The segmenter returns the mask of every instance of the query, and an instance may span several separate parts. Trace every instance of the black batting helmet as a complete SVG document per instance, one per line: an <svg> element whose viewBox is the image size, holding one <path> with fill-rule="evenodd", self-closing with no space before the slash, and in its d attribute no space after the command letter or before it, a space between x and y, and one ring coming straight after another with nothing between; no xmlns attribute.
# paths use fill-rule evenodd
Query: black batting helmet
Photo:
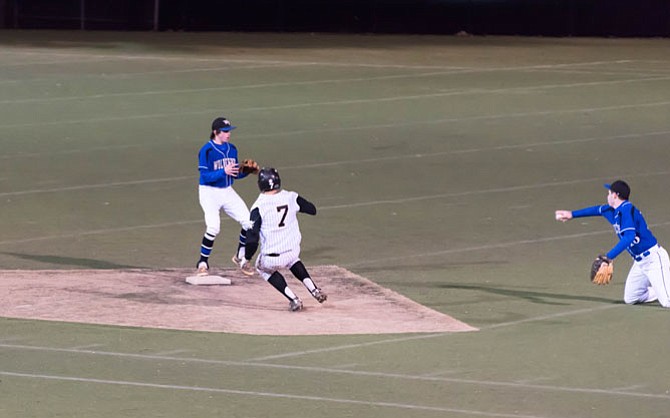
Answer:
<svg viewBox="0 0 670 418"><path fill-rule="evenodd" d="M258 175L258 186L261 192L265 192L279 189L281 186L281 180L278 171L274 168L267 168L263 167L260 171Z"/></svg>

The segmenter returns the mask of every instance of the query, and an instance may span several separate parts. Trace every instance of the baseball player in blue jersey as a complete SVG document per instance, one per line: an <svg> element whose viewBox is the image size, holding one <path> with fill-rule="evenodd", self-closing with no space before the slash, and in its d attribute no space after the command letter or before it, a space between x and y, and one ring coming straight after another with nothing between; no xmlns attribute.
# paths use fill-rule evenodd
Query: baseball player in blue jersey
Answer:
<svg viewBox="0 0 670 418"><path fill-rule="evenodd" d="M602 216L612 225L619 241L606 255L608 260L612 260L625 250L630 254L634 261L625 283L624 300L626 304L632 304L652 302L657 300L664 308L670 308L670 262L667 251L658 244L657 240L649 229L641 212L628 200L630 195L630 188L628 184L620 179L610 184L604 184L608 190L607 205L594 206L574 211L556 210L556 219L563 222L575 218L593 216Z"/></svg>
<svg viewBox="0 0 670 418"><path fill-rule="evenodd" d="M244 178L249 174L241 172L239 166L237 148L230 141L231 131L236 128L225 117L218 117L212 122L210 140L199 150L199 202L204 213L206 229L201 245L200 258L197 264L198 275L207 275L209 270L209 260L215 239L220 231L220 211L222 210L242 226L239 238L238 251L233 257L233 262L237 264L246 275L254 275L253 269L249 266L241 266L240 261L244 255L246 232L253 224L250 220L250 213L245 203L232 187L235 180Z"/></svg>
<svg viewBox="0 0 670 418"><path fill-rule="evenodd" d="M289 269L296 278L300 280L314 298L320 303L327 301L327 296L314 282L299 257L300 253L301 235L297 218L297 213L304 213L315 216L317 211L313 204L294 192L281 189L281 180L276 169L272 168L262 168L258 176L258 186L261 193L252 206L250 218L253 223L253 227L247 231L247 239L245 251L245 257L242 261L243 266L249 264L260 243L260 253L256 261L256 267L261 276L289 300L289 311L299 311L304 307L301 300L288 286L283 275L278 271L283 268Z"/></svg>

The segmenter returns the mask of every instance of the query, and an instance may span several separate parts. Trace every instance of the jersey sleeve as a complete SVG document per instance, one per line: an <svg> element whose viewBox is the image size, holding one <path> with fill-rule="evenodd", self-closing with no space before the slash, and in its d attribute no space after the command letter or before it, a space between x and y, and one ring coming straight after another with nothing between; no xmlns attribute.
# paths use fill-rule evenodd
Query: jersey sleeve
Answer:
<svg viewBox="0 0 670 418"><path fill-rule="evenodd" d="M210 153L212 152L212 148L208 146L204 146L200 151L198 156L199 162L198 169L200 172L201 181L205 184L211 184L216 182L222 179L226 175L224 170L213 170L213 165L209 158Z"/></svg>
<svg viewBox="0 0 670 418"><path fill-rule="evenodd" d="M262 222L259 209L256 207L252 209L250 215L250 219L253 223L253 227L251 229L247 230L247 234L245 248L245 259L250 260L258 249L260 233Z"/></svg>
<svg viewBox="0 0 670 418"><path fill-rule="evenodd" d="M576 210L571 212L574 219L575 218L595 216L602 216L604 209L608 207L607 205L597 205L599 206L594 206Z"/></svg>
<svg viewBox="0 0 670 418"><path fill-rule="evenodd" d="M619 232L620 240L607 254L607 258L613 259L627 249L633 242L636 236L636 231L635 222L633 218L633 210L622 210L621 212L620 228Z"/></svg>
<svg viewBox="0 0 670 418"><path fill-rule="evenodd" d="M298 195L296 200L299 207L299 212L304 213L311 215L316 215L317 211L315 205L311 202Z"/></svg>
<svg viewBox="0 0 670 418"><path fill-rule="evenodd" d="M211 151L211 149L208 145L204 145L199 152L198 157L198 169L202 171L203 170L211 170L211 165L209 161L208 160L208 156Z"/></svg>
<svg viewBox="0 0 670 418"><path fill-rule="evenodd" d="M610 259L614 259L631 245L635 238L636 234L634 230L629 230L621 234L619 242L605 255Z"/></svg>

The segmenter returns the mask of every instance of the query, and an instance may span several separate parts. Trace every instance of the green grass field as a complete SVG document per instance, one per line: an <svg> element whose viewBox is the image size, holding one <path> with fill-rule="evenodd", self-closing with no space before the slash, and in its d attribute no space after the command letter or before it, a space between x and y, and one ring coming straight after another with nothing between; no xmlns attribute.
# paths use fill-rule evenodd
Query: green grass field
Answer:
<svg viewBox="0 0 670 418"><path fill-rule="evenodd" d="M100 326L0 318L0 417L194 417L380 417L663 418L670 416L670 312L657 305L627 306L622 303L623 281L632 261L624 254L616 260L614 285L597 288L586 280L592 258L616 244L614 234L603 219L583 219L564 224L554 221L553 211L606 203L603 183L623 177L632 186L631 200L640 207L662 245L670 241L669 155L670 143L670 40L327 35L311 34L139 33L0 31L0 269L166 268L195 266L204 225L197 199L197 151L208 138L210 121L222 113L239 127L231 137L242 155L279 168L285 188L299 192L318 206L319 216L302 220L304 262L308 265L335 264L480 329L477 333L275 337ZM227 266L235 245L238 226L225 216L211 264ZM252 180L242 180L234 187L250 205L258 192Z"/></svg>

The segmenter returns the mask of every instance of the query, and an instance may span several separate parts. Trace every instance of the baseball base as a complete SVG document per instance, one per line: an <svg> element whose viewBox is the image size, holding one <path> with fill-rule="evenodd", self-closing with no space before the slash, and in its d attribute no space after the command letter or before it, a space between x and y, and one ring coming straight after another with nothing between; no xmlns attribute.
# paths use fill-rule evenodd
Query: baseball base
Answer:
<svg viewBox="0 0 670 418"><path fill-rule="evenodd" d="M186 282L193 285L231 285L232 283L230 279L219 276L213 275L209 275L205 276L190 276L186 278Z"/></svg>

